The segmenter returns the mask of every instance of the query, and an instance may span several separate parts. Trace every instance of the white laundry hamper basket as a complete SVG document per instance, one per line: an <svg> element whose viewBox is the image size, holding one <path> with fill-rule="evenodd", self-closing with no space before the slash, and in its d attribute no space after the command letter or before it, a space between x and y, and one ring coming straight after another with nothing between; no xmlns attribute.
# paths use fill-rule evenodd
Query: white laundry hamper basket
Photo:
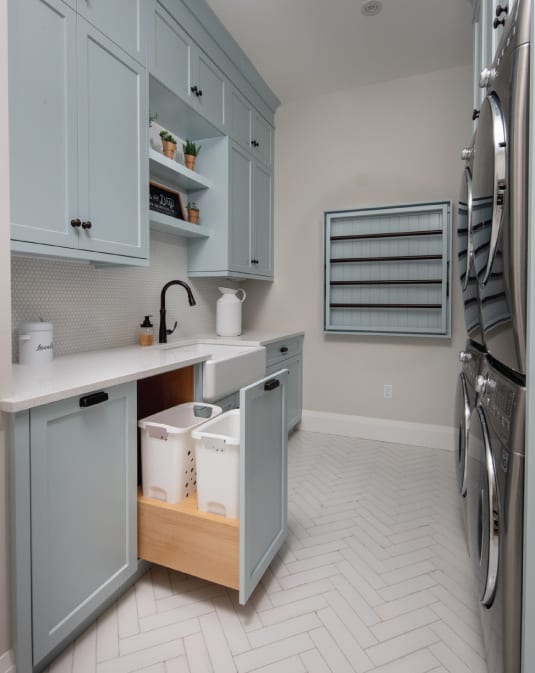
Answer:
<svg viewBox="0 0 535 673"><path fill-rule="evenodd" d="M192 429L221 414L221 407L203 403L184 403L152 415L139 421L138 425L141 430L141 459L143 496L164 501L171 504L175 504L192 495L196 487L196 470L194 444L191 435Z"/></svg>
<svg viewBox="0 0 535 673"><path fill-rule="evenodd" d="M239 518L239 481L240 459L240 410L231 410L206 423L201 427L192 431L195 447L197 474L197 497L199 510L232 518Z"/></svg>

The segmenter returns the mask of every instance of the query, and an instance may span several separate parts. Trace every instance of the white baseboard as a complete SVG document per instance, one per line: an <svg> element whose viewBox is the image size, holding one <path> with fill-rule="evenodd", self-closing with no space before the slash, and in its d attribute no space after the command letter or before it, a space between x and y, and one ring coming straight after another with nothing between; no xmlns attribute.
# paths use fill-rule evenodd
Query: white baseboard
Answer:
<svg viewBox="0 0 535 673"><path fill-rule="evenodd" d="M365 417L308 410L303 410L302 421L300 426L301 430L369 439L373 440L448 450L454 450L455 444L455 429L451 427L370 417Z"/></svg>
<svg viewBox="0 0 535 673"><path fill-rule="evenodd" d="M12 650L9 650L0 656L0 673L15 673L15 667L14 658Z"/></svg>

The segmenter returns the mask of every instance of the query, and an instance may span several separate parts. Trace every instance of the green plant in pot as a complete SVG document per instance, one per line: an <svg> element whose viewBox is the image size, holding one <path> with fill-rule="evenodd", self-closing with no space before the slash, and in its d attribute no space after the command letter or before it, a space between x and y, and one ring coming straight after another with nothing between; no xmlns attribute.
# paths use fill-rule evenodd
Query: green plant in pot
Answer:
<svg viewBox="0 0 535 673"><path fill-rule="evenodd" d="M184 161L185 166L189 169L194 170L195 162L196 158L200 152L201 148L201 145L196 145L196 143L187 139L183 145Z"/></svg>
<svg viewBox="0 0 535 673"><path fill-rule="evenodd" d="M188 221L193 224L198 224L199 220L199 208L195 202L188 202L187 206L188 214Z"/></svg>
<svg viewBox="0 0 535 673"><path fill-rule="evenodd" d="M160 133L162 144L163 154L170 159L174 159L174 157L177 145L176 139L168 132L163 129Z"/></svg>

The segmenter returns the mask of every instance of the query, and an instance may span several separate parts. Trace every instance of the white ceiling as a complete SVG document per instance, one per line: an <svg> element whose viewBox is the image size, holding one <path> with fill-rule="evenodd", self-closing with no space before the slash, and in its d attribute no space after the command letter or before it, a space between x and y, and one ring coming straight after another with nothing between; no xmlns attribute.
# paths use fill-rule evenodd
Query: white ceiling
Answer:
<svg viewBox="0 0 535 673"><path fill-rule="evenodd" d="M383 0L383 11L375 17L364 17L361 12L362 0L206 0L281 101L331 92L472 63L472 18L473 8L469 0Z"/></svg>

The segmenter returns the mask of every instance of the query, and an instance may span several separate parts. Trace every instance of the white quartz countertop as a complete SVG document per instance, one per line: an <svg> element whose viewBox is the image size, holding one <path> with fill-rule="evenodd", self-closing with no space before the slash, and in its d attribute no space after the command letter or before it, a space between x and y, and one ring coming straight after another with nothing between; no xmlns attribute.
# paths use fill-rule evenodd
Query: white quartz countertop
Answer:
<svg viewBox="0 0 535 673"><path fill-rule="evenodd" d="M224 338L213 335L203 335L171 342L163 346L143 347L137 345L58 357L50 364L38 367L14 364L10 388L0 399L0 411L11 413L111 386L136 380L200 363L210 358L209 344L249 346L266 346L279 340L304 335L303 331L270 333L256 332L245 332L240 337ZM201 354L185 350L181 352L180 347L199 343L208 345L205 352Z"/></svg>

